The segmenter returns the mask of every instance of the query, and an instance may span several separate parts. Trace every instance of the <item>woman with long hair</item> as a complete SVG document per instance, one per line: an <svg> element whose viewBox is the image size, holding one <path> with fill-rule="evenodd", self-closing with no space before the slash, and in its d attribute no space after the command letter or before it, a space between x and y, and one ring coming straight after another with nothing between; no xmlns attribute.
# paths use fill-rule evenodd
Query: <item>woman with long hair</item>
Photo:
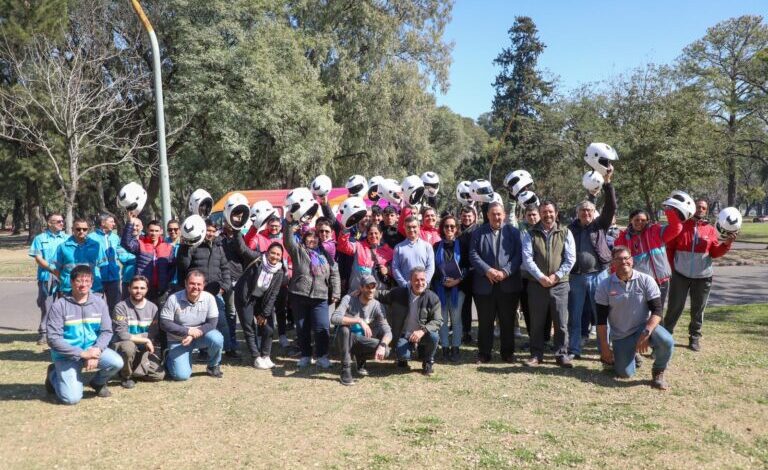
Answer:
<svg viewBox="0 0 768 470"><path fill-rule="evenodd" d="M461 281L468 271L469 267L468 247L463 246L458 237L459 225L455 216L449 214L442 218L439 225L439 232L441 240L433 245L435 252L435 275L433 281L434 289L440 299L442 308L443 322L439 332L443 359L458 363L460 356L460 347L462 340L462 308L465 296L460 286ZM449 319L452 336L449 341Z"/></svg>

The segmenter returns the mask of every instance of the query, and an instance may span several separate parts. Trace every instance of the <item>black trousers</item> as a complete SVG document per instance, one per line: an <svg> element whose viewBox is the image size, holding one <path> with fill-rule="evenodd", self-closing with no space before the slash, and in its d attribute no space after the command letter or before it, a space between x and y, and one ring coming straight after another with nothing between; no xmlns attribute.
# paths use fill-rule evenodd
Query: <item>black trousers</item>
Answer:
<svg viewBox="0 0 768 470"><path fill-rule="evenodd" d="M364 336L352 333L349 326L340 326L337 333L337 341L341 357L342 367L349 367L351 364L351 356L354 355L357 361L372 359L380 343L380 339L374 337L368 338ZM388 345L385 349L385 358L389 353Z"/></svg>
<svg viewBox="0 0 768 470"><path fill-rule="evenodd" d="M272 344L273 324L273 319L270 314L266 319L266 324L262 326L256 325L256 317L260 313L254 311L254 304L250 303L243 305L236 298L235 303L236 310L241 324L246 344L253 358L270 356Z"/></svg>
<svg viewBox="0 0 768 470"><path fill-rule="evenodd" d="M474 294L478 317L478 354L490 358L492 353L494 336L494 321L498 318L500 330L500 342L501 356L505 359L510 357L514 354L515 346L515 338L514 329L520 292L507 293L502 291L497 283L492 289L492 293L488 295Z"/></svg>
<svg viewBox="0 0 768 470"><path fill-rule="evenodd" d="M543 358L545 345L545 328L549 328L547 322L547 315L550 314L554 322L555 332L554 339L555 355L559 357L567 354L568 335L568 300L569 286L568 282L562 282L550 288L545 288L536 281L529 281L527 290L529 298L531 326L530 331L530 352L532 357Z"/></svg>

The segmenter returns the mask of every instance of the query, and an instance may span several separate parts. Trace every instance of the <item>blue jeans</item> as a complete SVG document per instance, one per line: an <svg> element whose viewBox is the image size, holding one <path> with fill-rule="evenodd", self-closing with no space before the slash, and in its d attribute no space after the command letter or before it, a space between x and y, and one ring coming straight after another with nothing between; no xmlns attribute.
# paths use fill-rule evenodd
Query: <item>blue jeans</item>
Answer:
<svg viewBox="0 0 768 470"><path fill-rule="evenodd" d="M614 369L619 377L626 378L631 377L636 373L635 355L637 342L642 332L646 328L643 324L630 336L617 340L612 340L614 359ZM652 333L649 341L654 353L654 358L653 369L666 369L672 355L674 348L674 340L671 334L662 326L658 325Z"/></svg>
<svg viewBox="0 0 768 470"><path fill-rule="evenodd" d="M213 367L219 365L221 361L221 356L224 340L222 334L217 330L211 330L203 336L192 341L189 345L185 346L176 341L169 342L169 350L166 362L166 368L168 372L173 380L182 381L189 379L192 373L191 362L191 351L196 348L200 349L207 348L209 358L208 367Z"/></svg>
<svg viewBox="0 0 768 470"><path fill-rule="evenodd" d="M457 347L461 345L463 329L462 326L462 312L465 293L459 290L456 305L452 305L450 297L450 290L448 290L446 303L442 305L442 310L443 322L439 332L441 346L446 347L450 346ZM450 329L452 329L452 337L449 344L449 318L450 320Z"/></svg>
<svg viewBox="0 0 768 470"><path fill-rule="evenodd" d="M315 299L300 295L290 294L291 304L296 325L298 338L302 357L312 357L312 336L314 335L316 357L322 357L327 355L329 346L330 336L330 326L329 309L327 300L321 299Z"/></svg>
<svg viewBox="0 0 768 470"><path fill-rule="evenodd" d="M568 332L569 340L568 349L570 354L581 354L582 322L582 316L588 303L589 305L587 311L596 313L597 311L595 304L595 294L597 286L602 280L607 278L609 274L608 270L604 270L599 272L586 274L570 274L569 279L568 312Z"/></svg>
<svg viewBox="0 0 768 470"><path fill-rule="evenodd" d="M222 295L215 295L219 315L218 316L216 329L220 332L223 338L223 346L225 351L237 350L236 334L235 332L236 322L233 324L227 316L226 305Z"/></svg>
<svg viewBox="0 0 768 470"><path fill-rule="evenodd" d="M54 362L55 368L50 377L50 380L60 401L65 404L72 405L76 404L82 399L83 393L82 370L84 366L84 360L80 359L61 359ZM98 371L91 381L93 385L105 385L109 379L115 375L122 369L124 362L118 353L111 349L105 349L100 356L98 364Z"/></svg>
<svg viewBox="0 0 768 470"><path fill-rule="evenodd" d="M426 362L434 363L434 357L439 345L439 338L437 333L427 332L421 339L417 345L424 348L424 353L426 357L421 358ZM397 340L396 347L396 356L398 361L404 360L406 361L411 359L411 351L414 345L408 340L408 336L404 334ZM460 308L458 312L462 312Z"/></svg>

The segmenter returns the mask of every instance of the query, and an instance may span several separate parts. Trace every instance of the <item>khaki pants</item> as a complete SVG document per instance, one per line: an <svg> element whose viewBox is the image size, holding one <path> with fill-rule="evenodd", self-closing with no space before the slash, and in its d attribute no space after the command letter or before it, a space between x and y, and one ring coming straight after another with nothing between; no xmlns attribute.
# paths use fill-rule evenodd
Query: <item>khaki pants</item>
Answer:
<svg viewBox="0 0 768 470"><path fill-rule="evenodd" d="M158 356L151 354L144 347L140 347L131 341L120 341L113 344L112 347L123 359L124 363L119 375L124 380L132 378L140 379L150 381L159 381L164 379L165 375L165 371Z"/></svg>

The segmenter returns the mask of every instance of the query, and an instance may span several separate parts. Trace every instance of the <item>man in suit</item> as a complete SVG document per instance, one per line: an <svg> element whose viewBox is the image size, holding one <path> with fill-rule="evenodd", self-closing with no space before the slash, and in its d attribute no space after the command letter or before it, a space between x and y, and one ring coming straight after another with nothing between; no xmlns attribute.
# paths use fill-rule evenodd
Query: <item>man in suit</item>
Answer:
<svg viewBox="0 0 768 470"><path fill-rule="evenodd" d="M378 291L376 297L380 303L388 306L387 318L391 326L398 366L407 370L412 348L418 346L421 351L422 365L422 373L427 376L432 375L434 359L439 343L439 330L442 324L441 304L437 294L427 288L428 284L427 275L425 268L418 266L411 270L409 286L395 288L388 291Z"/></svg>
<svg viewBox="0 0 768 470"><path fill-rule="evenodd" d="M498 317L500 329L501 353L502 360L506 362L514 362L514 334L515 318L521 287L521 241L519 231L510 224L505 224L506 215L502 204L495 202L489 205L487 214L489 223L481 225L473 232L469 253L470 262L475 271L473 282L473 291L478 314L478 350L477 363L488 363L492 357L494 320Z"/></svg>

